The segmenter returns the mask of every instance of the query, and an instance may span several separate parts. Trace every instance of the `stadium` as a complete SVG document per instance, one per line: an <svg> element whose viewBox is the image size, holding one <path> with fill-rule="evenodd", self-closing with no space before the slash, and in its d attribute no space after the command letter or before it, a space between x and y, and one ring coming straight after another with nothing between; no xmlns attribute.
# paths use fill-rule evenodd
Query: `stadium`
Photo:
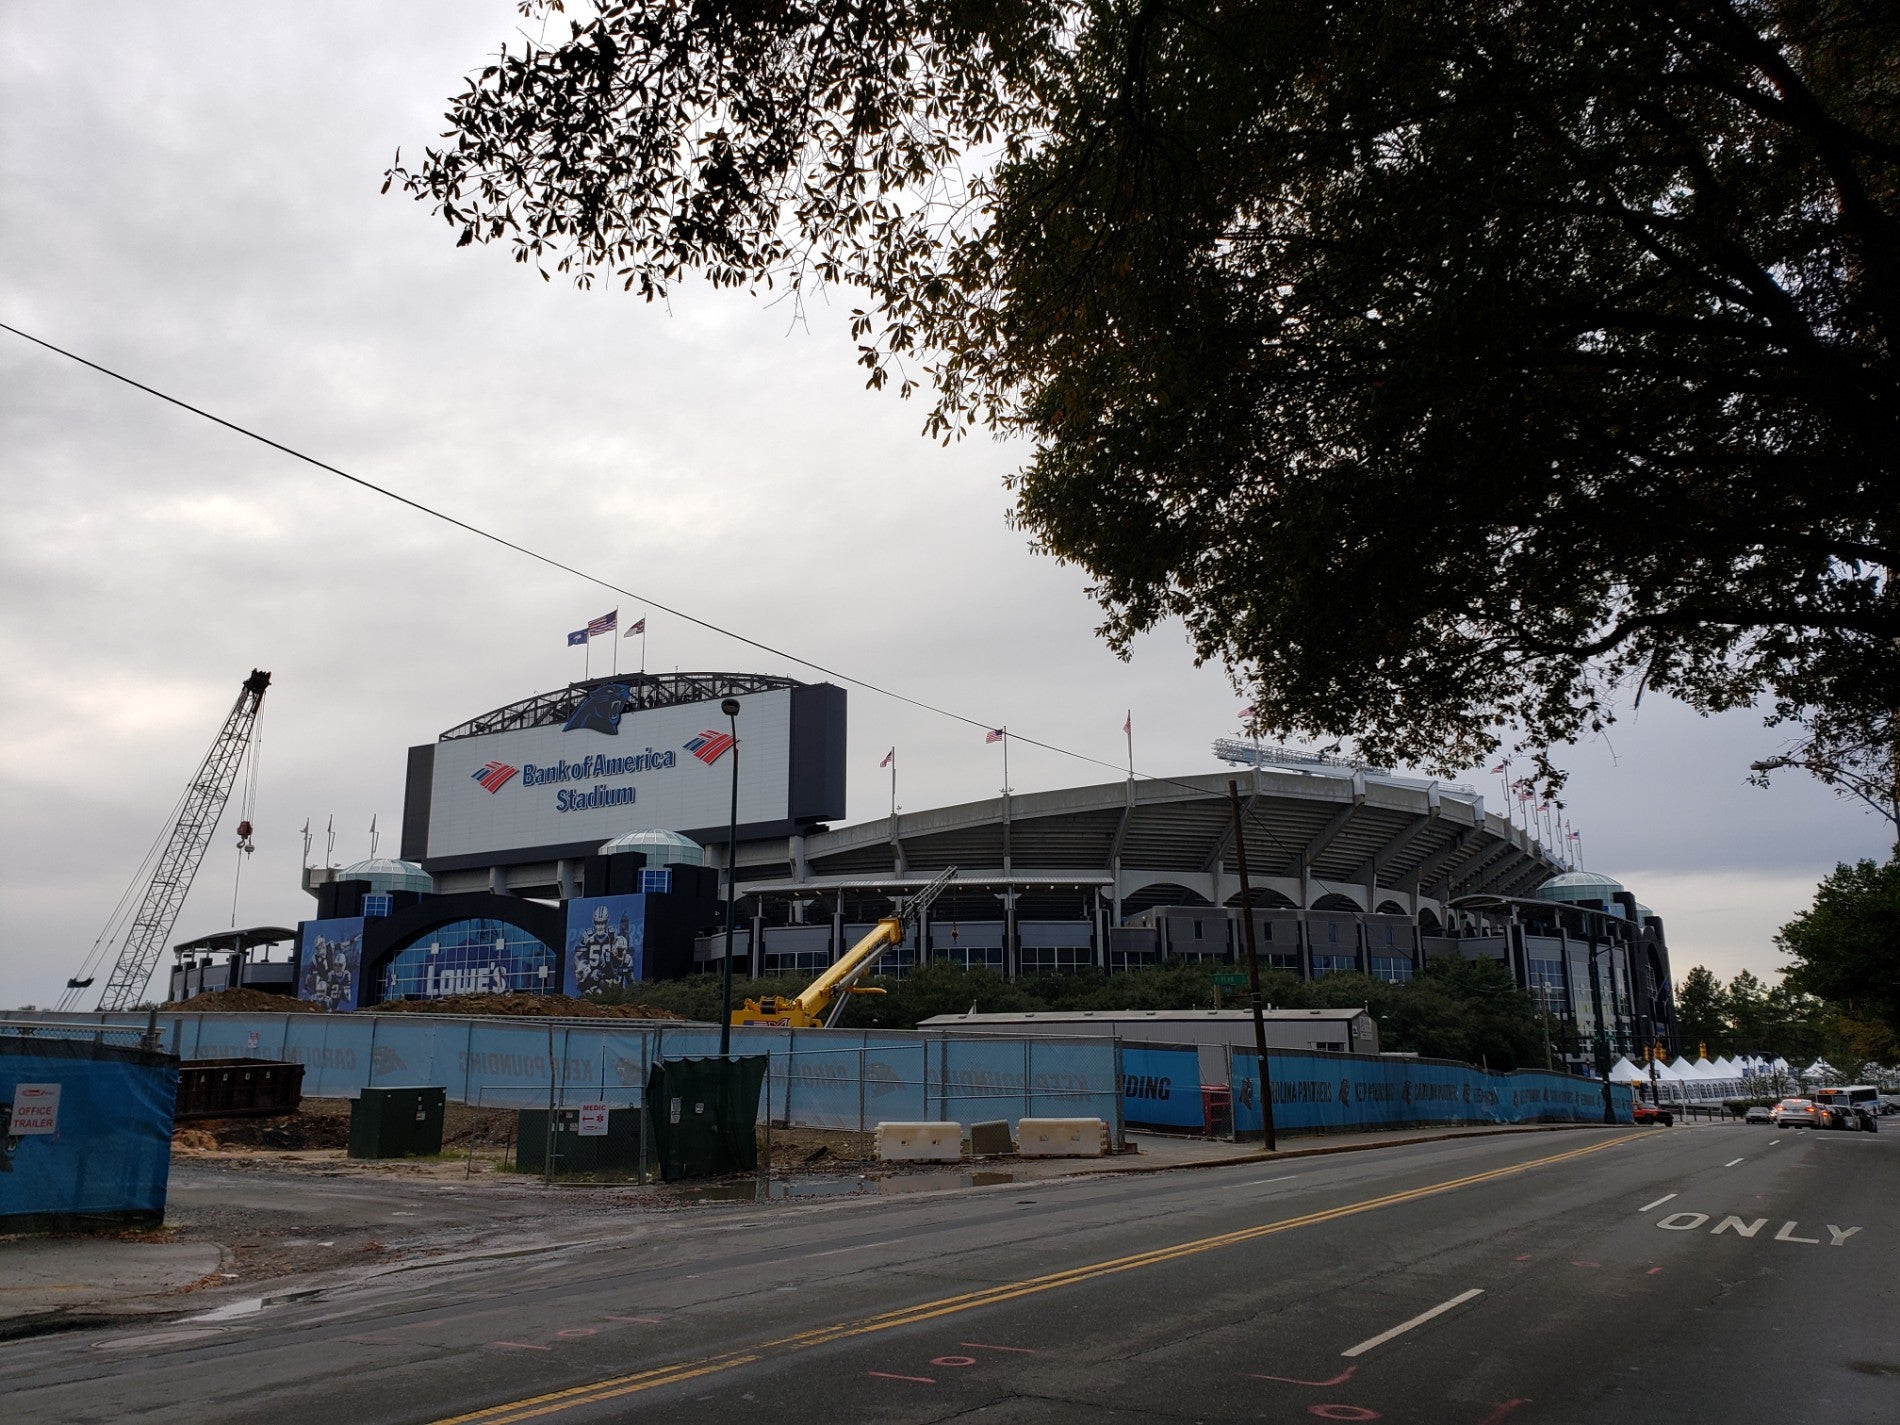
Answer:
<svg viewBox="0 0 1900 1425"><path fill-rule="evenodd" d="M816 974L908 895L953 866L955 879L878 968L896 977L928 958L1015 976L1116 971L1173 959L1229 962L1245 956L1241 879L1244 858L1262 963L1311 978L1348 971L1403 982L1440 956L1495 959L1586 1041L1601 1026L1612 1047L1636 1054L1650 1042L1678 1048L1663 922L1613 880L1573 871L1472 789L1303 754L1220 745L1238 769L999 796L838 827L845 803L846 693L836 686L742 673L681 673L589 679L470 718L409 752L400 860L305 872L320 915L299 928L300 992L344 1008L474 983L575 992L718 967L729 939L722 924L727 870L735 867L734 972Z"/></svg>

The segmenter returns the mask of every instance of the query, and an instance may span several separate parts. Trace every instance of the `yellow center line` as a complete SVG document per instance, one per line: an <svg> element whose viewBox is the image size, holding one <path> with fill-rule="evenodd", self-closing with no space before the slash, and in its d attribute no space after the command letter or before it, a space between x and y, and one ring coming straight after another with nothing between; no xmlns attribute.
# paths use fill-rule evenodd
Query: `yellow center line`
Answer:
<svg viewBox="0 0 1900 1425"><path fill-rule="evenodd" d="M433 1425L507 1425L583 1405L594 1404L750 1364L769 1354L787 1354L855 1337L861 1337L1234 1246L1279 1233L1317 1225L1583 1157L1647 1135L1627 1134L1566 1152L1255 1226L921 1303L862 1318L811 1329L740 1351L680 1362L523 1399L440 1420Z"/></svg>

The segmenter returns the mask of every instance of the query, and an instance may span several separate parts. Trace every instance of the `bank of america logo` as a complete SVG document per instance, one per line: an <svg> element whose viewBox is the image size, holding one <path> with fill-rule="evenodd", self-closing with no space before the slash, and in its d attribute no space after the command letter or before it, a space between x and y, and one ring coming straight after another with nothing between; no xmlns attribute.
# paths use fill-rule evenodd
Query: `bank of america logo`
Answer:
<svg viewBox="0 0 1900 1425"><path fill-rule="evenodd" d="M716 762L721 755L735 745L735 740L729 733L712 730L704 730L684 744L685 749L708 766Z"/></svg>
<svg viewBox="0 0 1900 1425"><path fill-rule="evenodd" d="M490 795L497 792L511 779L518 774L519 769L501 761L490 761L471 775Z"/></svg>

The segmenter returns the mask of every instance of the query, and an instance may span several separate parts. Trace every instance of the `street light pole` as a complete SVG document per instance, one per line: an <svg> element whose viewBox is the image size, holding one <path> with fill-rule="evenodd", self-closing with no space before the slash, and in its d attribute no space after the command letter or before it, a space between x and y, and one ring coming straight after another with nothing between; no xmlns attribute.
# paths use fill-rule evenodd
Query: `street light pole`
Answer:
<svg viewBox="0 0 1900 1425"><path fill-rule="evenodd" d="M720 1052L721 1059L729 1056L731 1044L732 973L735 939L736 892L736 836L738 801L739 755L736 720L741 705L738 699L728 697L722 701L721 710L729 718L732 740L730 751L732 762L729 833L726 851L727 873L724 950L721 981Z"/></svg>

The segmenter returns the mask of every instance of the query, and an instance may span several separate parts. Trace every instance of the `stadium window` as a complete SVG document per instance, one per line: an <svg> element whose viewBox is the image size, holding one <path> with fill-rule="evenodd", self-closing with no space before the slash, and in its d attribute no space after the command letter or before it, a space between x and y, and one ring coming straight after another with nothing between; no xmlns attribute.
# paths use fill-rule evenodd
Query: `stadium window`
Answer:
<svg viewBox="0 0 1900 1425"><path fill-rule="evenodd" d="M361 903L361 914L366 918L386 918L392 914L393 897L386 893L365 894Z"/></svg>
<svg viewBox="0 0 1900 1425"><path fill-rule="evenodd" d="M642 868L640 884L641 893L670 893L672 889L671 867L660 868Z"/></svg>

